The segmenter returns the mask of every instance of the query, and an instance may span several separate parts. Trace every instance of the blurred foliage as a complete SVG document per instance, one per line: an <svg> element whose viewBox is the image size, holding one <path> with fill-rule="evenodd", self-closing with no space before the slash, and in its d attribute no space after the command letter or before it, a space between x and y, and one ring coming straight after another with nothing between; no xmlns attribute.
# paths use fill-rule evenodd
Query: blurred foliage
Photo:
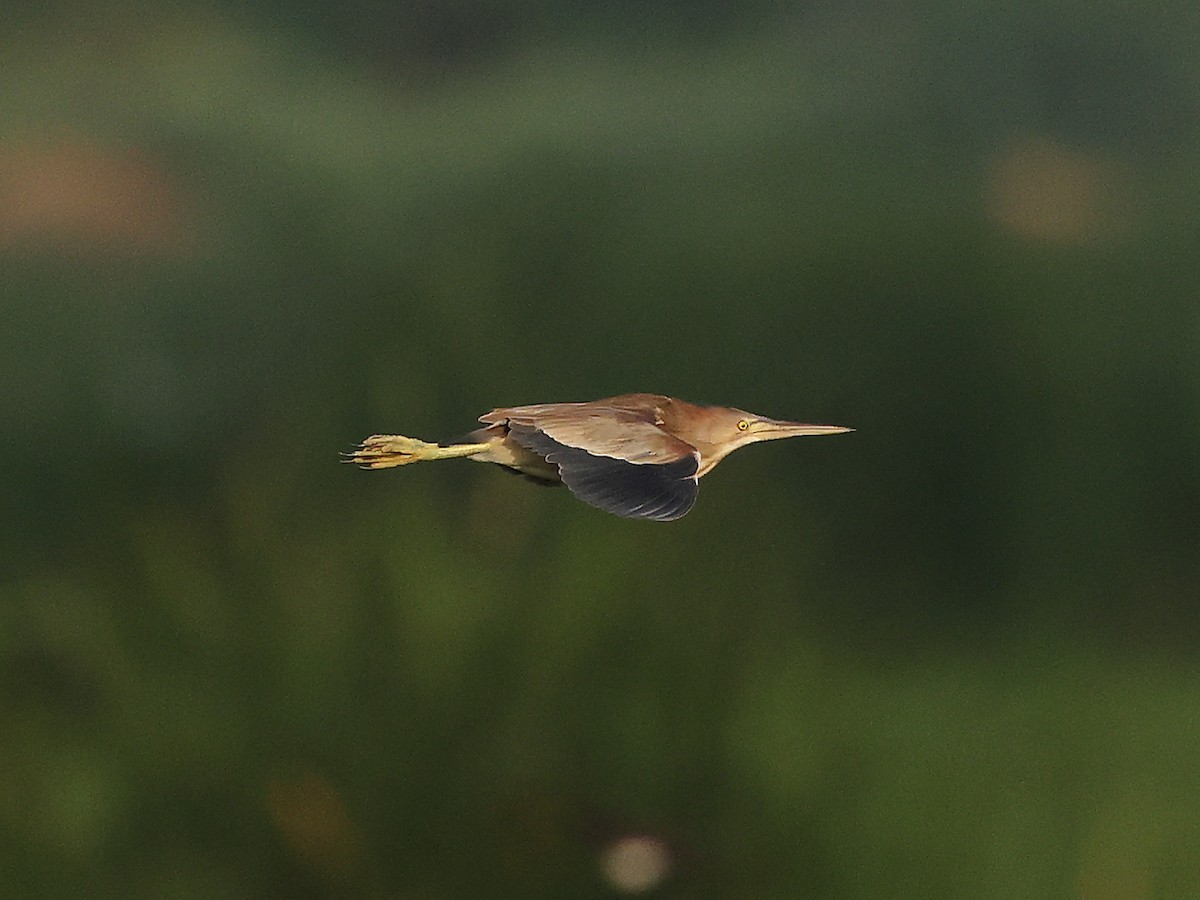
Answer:
<svg viewBox="0 0 1200 900"><path fill-rule="evenodd" d="M1198 11L1192 4L926 5L458 2L451 3L14 5L4 15L5 90L0 93L0 256L8 326L1 334L0 541L0 867L9 896L591 897L619 889L601 862L621 837L651 835L670 857L661 897L1198 897L1200 697L1200 380ZM375 475L336 466L336 454L373 430L452 438L493 405L600 397L636 389L857 427L852 437L752 448L721 466L689 517L668 527L626 522L480 467L454 463Z"/></svg>

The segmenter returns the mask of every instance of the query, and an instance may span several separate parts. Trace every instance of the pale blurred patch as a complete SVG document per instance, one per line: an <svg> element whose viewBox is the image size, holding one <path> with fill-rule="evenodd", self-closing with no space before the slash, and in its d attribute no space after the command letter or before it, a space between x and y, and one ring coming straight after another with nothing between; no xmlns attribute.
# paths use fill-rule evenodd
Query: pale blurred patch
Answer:
<svg viewBox="0 0 1200 900"><path fill-rule="evenodd" d="M670 873L672 862L670 850L664 842L652 836L641 835L619 838L605 847L601 854L601 867L604 878L615 890L625 893L640 893L655 889L660 886Z"/></svg>
<svg viewBox="0 0 1200 900"><path fill-rule="evenodd" d="M1064 244L1083 244L1124 231L1129 223L1130 173L1117 161L1102 153L1069 148L1044 137L1036 136L1014 141L991 160L986 173L985 201L989 217L1003 229L1033 240Z"/></svg>
<svg viewBox="0 0 1200 900"><path fill-rule="evenodd" d="M135 256L145 254L188 257L195 248L197 237L189 202L156 163L135 149L105 148L84 135L73 134L53 140L42 138L11 138L0 145L0 249L25 248Z"/></svg>
<svg viewBox="0 0 1200 900"><path fill-rule="evenodd" d="M268 786L266 802L267 811L286 844L311 868L335 879L352 875L358 869L362 854L359 834L341 797L330 783L315 773L305 772L295 777L273 779Z"/></svg>
<svg viewBox="0 0 1200 900"><path fill-rule="evenodd" d="M1144 900L1161 895L1155 884L1155 871L1163 868L1159 857L1163 826L1155 817L1161 813L1135 794L1131 794L1111 799L1090 824L1082 845L1077 887L1079 900Z"/></svg>

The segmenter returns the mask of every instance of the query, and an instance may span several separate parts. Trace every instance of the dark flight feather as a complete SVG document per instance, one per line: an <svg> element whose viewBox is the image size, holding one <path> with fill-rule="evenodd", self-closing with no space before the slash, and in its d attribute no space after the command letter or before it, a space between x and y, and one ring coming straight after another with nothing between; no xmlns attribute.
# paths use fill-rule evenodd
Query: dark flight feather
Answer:
<svg viewBox="0 0 1200 900"><path fill-rule="evenodd" d="M700 458L694 453L667 463L638 464L612 457L595 455L583 449L560 443L534 427L509 421L509 436L522 446L539 454L558 467L562 480L576 497L593 506L623 517L670 521L680 518L693 506L698 493L697 473Z"/></svg>

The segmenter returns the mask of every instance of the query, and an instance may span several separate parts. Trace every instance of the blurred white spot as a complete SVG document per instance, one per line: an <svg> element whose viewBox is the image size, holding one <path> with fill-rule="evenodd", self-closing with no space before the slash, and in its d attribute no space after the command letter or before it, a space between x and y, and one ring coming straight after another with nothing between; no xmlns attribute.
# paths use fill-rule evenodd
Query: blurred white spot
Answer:
<svg viewBox="0 0 1200 900"><path fill-rule="evenodd" d="M663 841L651 836L627 836L614 841L604 848L601 855L601 867L604 877L613 888L623 893L641 893L658 887L670 873L672 861L669 849Z"/></svg>
<svg viewBox="0 0 1200 900"><path fill-rule="evenodd" d="M1127 173L1116 162L1100 153L1068 148L1042 137L1014 142L992 160L987 173L986 202L989 216L1002 228L1035 240L1064 244L1081 244L1124 228L1129 214L1126 201L1129 188Z"/></svg>
<svg viewBox="0 0 1200 900"><path fill-rule="evenodd" d="M69 135L59 141L8 137L0 146L0 246L7 248L28 244L60 249L97 250L110 255L133 256L145 253L188 256L195 242L195 228L189 204L169 177L165 167L135 150L108 147L86 135Z"/></svg>

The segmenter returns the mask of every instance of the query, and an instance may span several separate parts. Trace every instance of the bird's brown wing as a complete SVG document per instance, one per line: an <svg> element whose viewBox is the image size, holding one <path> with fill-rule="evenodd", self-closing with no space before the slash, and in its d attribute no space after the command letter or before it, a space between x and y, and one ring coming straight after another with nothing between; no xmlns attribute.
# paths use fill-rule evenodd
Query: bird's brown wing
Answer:
<svg viewBox="0 0 1200 900"><path fill-rule="evenodd" d="M598 404L549 404L496 410L483 417L481 421L506 424L511 438L557 466L562 480L577 497L593 506L624 517L671 521L684 515L696 501L699 456L694 448L657 427L654 410L619 409Z"/></svg>

